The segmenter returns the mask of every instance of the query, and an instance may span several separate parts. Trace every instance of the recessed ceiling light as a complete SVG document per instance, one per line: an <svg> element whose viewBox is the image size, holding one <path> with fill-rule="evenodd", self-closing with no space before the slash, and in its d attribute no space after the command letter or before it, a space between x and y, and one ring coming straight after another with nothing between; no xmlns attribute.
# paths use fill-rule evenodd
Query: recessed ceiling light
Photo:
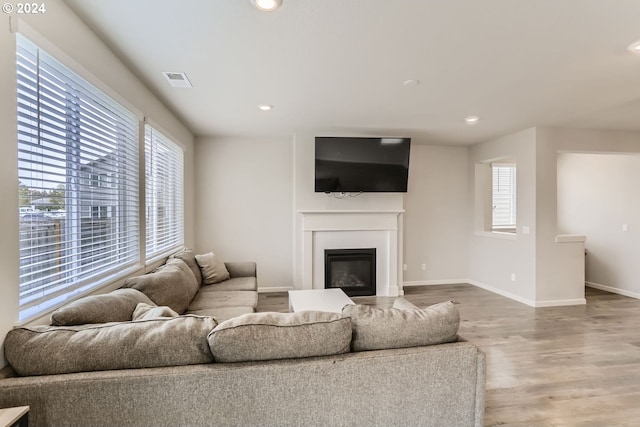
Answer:
<svg viewBox="0 0 640 427"><path fill-rule="evenodd" d="M403 83L403 85L408 87L409 86L416 86L420 84L420 82L419 80L411 79L409 80L405 80Z"/></svg>
<svg viewBox="0 0 640 427"><path fill-rule="evenodd" d="M628 49L628 50L633 52L636 53L640 53L640 41L637 41L629 46Z"/></svg>
<svg viewBox="0 0 640 427"><path fill-rule="evenodd" d="M277 8L281 6L282 2L282 0L250 0L253 6L259 10L262 11L268 12L276 10Z"/></svg>
<svg viewBox="0 0 640 427"><path fill-rule="evenodd" d="M473 125L477 124L480 119L479 117L475 115L470 115L472 116L469 116L464 119L467 124L469 125Z"/></svg>
<svg viewBox="0 0 640 427"><path fill-rule="evenodd" d="M269 111L273 109L274 108L273 105L263 104L259 105L256 107L262 111Z"/></svg>

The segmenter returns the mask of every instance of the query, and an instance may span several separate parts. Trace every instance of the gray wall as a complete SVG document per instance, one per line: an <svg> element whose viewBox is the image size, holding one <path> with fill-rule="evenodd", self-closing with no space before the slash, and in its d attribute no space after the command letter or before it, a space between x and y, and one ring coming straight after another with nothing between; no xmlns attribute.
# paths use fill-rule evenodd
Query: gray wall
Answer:
<svg viewBox="0 0 640 427"><path fill-rule="evenodd" d="M640 298L640 265L637 260L640 249L640 200L638 186L640 179L640 156L629 155L565 153L558 156L558 227L561 233L586 235L586 281L601 288ZM627 224L628 231L624 231L623 224Z"/></svg>
<svg viewBox="0 0 640 427"><path fill-rule="evenodd" d="M468 276L467 269L468 247L468 222L471 215L468 206L468 148L424 145L414 144L411 150L409 177L409 191L404 197L404 262L407 266L404 276L405 285L464 281ZM426 270L421 270L421 264L426 264Z"/></svg>
<svg viewBox="0 0 640 427"><path fill-rule="evenodd" d="M558 255L560 248L554 241L555 235L560 233L558 226L558 208L559 200L557 174L557 165L558 153L574 152L591 153L616 153L623 154L640 152L640 133L636 132L578 129L540 128L537 132L537 150L536 155L537 177L536 185L537 199L537 215L536 258L537 262L536 279L536 298L541 301L567 299L572 297L563 292L568 291L563 285L563 274L566 270L566 263ZM588 234L581 232L579 234L586 234L587 243L590 239Z"/></svg>
<svg viewBox="0 0 640 427"><path fill-rule="evenodd" d="M472 214L469 224L469 236L468 277L477 285L533 306L535 299L536 280L535 265L536 177L536 129L532 128L484 143L471 146L469 156L469 180L468 209ZM490 179L486 178L487 166L491 161L499 161L507 158L516 163L517 232L512 235L493 233L486 230L487 216L491 215L490 202ZM523 233L524 227L529 227L529 234Z"/></svg>
<svg viewBox="0 0 640 427"><path fill-rule="evenodd" d="M291 288L293 284L292 270L293 260L293 152L291 139L251 139L204 137L196 141L196 238L195 250L199 253L213 251L226 261L256 261L258 266L259 288L271 288L275 290L283 290Z"/></svg>
<svg viewBox="0 0 640 427"><path fill-rule="evenodd" d="M259 264L259 289L275 291L293 288L297 279L296 227L300 225L297 210L356 210L360 209L405 210L404 256L408 267L403 281L423 283L464 280L467 276L467 157L468 149L464 147L429 146L413 144L410 163L409 190L407 194L363 194L355 198L336 199L313 191L314 164L314 133L300 133L289 139L252 139L213 137L196 138L196 153L196 250L200 252L213 250L225 259L255 260ZM428 264L424 272L420 267L421 263Z"/></svg>
<svg viewBox="0 0 640 427"><path fill-rule="evenodd" d="M541 128L532 128L494 140L472 146L469 155L469 207L473 210L469 246L469 279L477 285L534 306L574 304L584 303L584 271L582 251L575 252L579 243L556 243L556 236L569 230L558 227L558 214L564 194L558 192L557 168L558 154L564 152L637 153L640 149L640 133L633 132L579 129ZM499 235L485 231L485 217L490 213L488 197L480 191L486 187L483 164L509 157L517 162L517 231L515 235ZM589 243L589 235L585 231L574 229L576 234L586 234ZM524 233L527 226L529 233Z"/></svg>

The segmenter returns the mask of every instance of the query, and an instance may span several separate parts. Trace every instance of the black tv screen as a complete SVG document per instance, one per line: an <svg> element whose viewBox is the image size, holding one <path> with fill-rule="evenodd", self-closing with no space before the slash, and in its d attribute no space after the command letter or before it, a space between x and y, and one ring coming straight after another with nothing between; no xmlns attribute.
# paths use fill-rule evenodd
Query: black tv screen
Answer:
<svg viewBox="0 0 640 427"><path fill-rule="evenodd" d="M410 146L410 138L337 137L336 137L315 137L315 192L407 192L407 187Z"/></svg>

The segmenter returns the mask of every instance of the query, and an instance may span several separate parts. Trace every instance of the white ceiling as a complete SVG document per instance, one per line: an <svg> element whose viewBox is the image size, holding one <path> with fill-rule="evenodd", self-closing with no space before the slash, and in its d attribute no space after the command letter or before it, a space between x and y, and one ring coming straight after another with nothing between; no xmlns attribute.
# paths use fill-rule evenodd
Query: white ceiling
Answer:
<svg viewBox="0 0 640 427"><path fill-rule="evenodd" d="M258 12L247 0L66 0L68 4L196 135L289 136L297 131L413 137L415 142L439 144L472 144L533 126L567 126L640 131L640 56L625 49L640 38L640 0L284 0L281 8L271 13ZM171 88L160 72L186 72L194 87L190 89ZM472 113L482 118L476 126L467 126L462 119ZM276 106L271 112L261 112L255 107L264 103ZM404 80L419 79L419 86L404 87Z"/></svg>

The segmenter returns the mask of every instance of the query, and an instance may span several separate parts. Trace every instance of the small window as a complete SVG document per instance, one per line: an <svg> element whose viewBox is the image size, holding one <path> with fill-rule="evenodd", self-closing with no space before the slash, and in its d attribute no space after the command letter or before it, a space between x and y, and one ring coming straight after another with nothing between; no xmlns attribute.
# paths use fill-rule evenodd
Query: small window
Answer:
<svg viewBox="0 0 640 427"><path fill-rule="evenodd" d="M516 165L507 163L495 163L491 165L492 173L492 231L514 233L516 232Z"/></svg>
<svg viewBox="0 0 640 427"><path fill-rule="evenodd" d="M145 125L145 162L146 184L146 259L148 260L176 249L184 244L184 218L183 211L184 189L184 158L182 148L151 126Z"/></svg>

